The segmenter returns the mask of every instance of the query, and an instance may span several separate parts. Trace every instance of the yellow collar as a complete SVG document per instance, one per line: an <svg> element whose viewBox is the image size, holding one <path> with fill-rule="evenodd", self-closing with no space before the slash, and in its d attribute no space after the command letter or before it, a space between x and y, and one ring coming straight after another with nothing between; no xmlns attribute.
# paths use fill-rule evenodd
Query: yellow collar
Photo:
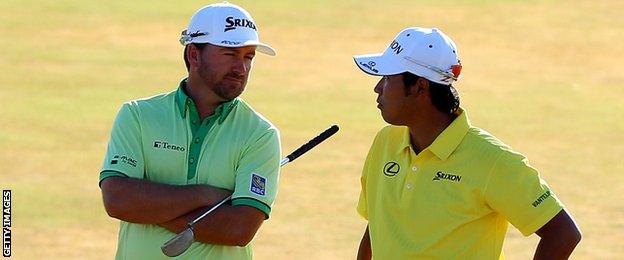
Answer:
<svg viewBox="0 0 624 260"><path fill-rule="evenodd" d="M460 108L460 113L443 132L439 134L430 146L423 150L429 150L441 160L446 160L458 146L461 142L471 126L470 122L465 111ZM403 152L407 148L411 148L411 142L409 129L406 130L402 139L399 152Z"/></svg>

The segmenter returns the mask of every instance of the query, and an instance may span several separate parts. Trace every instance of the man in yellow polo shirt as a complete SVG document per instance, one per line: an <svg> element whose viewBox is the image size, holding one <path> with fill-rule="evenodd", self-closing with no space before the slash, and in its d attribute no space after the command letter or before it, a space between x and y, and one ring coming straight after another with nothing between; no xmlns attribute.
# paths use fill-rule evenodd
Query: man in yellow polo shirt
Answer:
<svg viewBox="0 0 624 260"><path fill-rule="evenodd" d="M231 194L233 199L194 225L195 243L177 259L253 259L251 242L262 222L268 218L277 192L280 154L279 132L271 123L238 97L244 90L256 51L275 56L275 50L259 41L256 25L248 12L236 5L224 3L208 5L194 14L180 41L185 47L184 56L188 75L173 92L128 102L121 107L113 126L107 152L100 175L100 184L107 214L121 220L119 232L116 259L166 259L160 248L162 244L183 230L191 219Z"/></svg>
<svg viewBox="0 0 624 260"><path fill-rule="evenodd" d="M373 90L378 94L377 102L383 118L389 125L379 131L368 154L361 177L362 188L357 210L369 222L359 248L358 259L482 259L503 259L502 246L509 222L526 236L535 233L542 237L535 253L535 259L566 259L580 240L580 231L563 205L536 170L528 164L527 159L485 131L471 125L465 110L459 107L459 97L453 85L462 70L455 43L439 29L413 27L401 31L383 53L355 56L356 65L366 73L383 77Z"/></svg>

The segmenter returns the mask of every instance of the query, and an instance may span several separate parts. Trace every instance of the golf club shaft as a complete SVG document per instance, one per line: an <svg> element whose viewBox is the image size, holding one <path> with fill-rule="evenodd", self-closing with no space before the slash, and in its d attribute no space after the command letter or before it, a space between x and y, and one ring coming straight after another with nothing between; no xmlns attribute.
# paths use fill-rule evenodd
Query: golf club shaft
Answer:
<svg viewBox="0 0 624 260"><path fill-rule="evenodd" d="M309 141L305 144L301 146L297 149L281 160L279 166L281 167L294 160L303 154L307 152L331 136L336 133L339 129L338 125L333 125L327 129L320 134ZM190 222L188 223L188 227L191 228L197 222L226 202L231 198L231 195L221 201L217 204L213 206L207 211Z"/></svg>
<svg viewBox="0 0 624 260"><path fill-rule="evenodd" d="M215 210L215 209L223 204L231 198L231 195L225 198L217 204L215 205L207 211L193 220L189 223L188 222L189 227L191 227L198 221L204 217L208 214ZM290 161L285 158L280 161L280 167L288 163Z"/></svg>
<svg viewBox="0 0 624 260"><path fill-rule="evenodd" d="M196 223L213 211L226 202L231 199L231 195L230 195L190 222L188 224L188 228L163 244L161 247L162 252L168 256L175 257L185 252L194 241L193 226ZM303 145L280 161L280 167L281 167L294 160L314 147L336 133L339 129L337 125L333 125L322 133Z"/></svg>
<svg viewBox="0 0 624 260"><path fill-rule="evenodd" d="M213 206L207 211L190 222L188 223L188 227L191 228L197 222L213 211L220 206L226 202L231 198L231 195L221 201L217 204Z"/></svg>

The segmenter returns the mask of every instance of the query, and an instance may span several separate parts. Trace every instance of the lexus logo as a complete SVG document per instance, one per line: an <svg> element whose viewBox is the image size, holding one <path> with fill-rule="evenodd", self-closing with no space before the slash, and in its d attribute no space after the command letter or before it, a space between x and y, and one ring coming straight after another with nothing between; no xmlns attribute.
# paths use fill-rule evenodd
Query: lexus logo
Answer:
<svg viewBox="0 0 624 260"><path fill-rule="evenodd" d="M400 166L398 163L394 162L389 162L384 166L384 170L383 171L386 176L394 177L399 171L400 170Z"/></svg>

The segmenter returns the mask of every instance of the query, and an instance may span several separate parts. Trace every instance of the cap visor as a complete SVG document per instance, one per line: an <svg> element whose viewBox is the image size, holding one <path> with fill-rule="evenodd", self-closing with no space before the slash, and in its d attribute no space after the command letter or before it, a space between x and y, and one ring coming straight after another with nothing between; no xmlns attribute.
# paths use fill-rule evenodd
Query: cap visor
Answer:
<svg viewBox="0 0 624 260"><path fill-rule="evenodd" d="M275 56L276 55L276 51L270 46L264 43L254 40L241 41L231 40L217 40L215 41L209 41L209 43L218 46L230 48L234 48L248 46L257 46L256 50L263 53L271 56Z"/></svg>
<svg viewBox="0 0 624 260"><path fill-rule="evenodd" d="M358 55L353 57L356 64L362 71L368 74L376 76L382 76L393 75L398 74L404 72L399 63L393 61L388 57L380 53L376 54Z"/></svg>
<svg viewBox="0 0 624 260"><path fill-rule="evenodd" d="M258 51L268 55L271 56L276 56L276 50L270 46L266 44L258 42L256 45L257 45L257 49Z"/></svg>

